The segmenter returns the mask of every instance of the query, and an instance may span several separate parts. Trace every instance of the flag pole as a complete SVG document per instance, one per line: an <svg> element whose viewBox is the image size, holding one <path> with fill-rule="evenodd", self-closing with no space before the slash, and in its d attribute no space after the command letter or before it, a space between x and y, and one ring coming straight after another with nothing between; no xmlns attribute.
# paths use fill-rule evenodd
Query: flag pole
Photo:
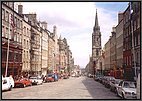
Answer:
<svg viewBox="0 0 142 101"><path fill-rule="evenodd" d="M8 39L8 43L7 52L7 56L6 67L5 74L5 78L7 75L8 63L9 55L9 45L10 39L9 41L10 29L10 19L11 21L10 17L10 13L9 15L9 26Z"/></svg>

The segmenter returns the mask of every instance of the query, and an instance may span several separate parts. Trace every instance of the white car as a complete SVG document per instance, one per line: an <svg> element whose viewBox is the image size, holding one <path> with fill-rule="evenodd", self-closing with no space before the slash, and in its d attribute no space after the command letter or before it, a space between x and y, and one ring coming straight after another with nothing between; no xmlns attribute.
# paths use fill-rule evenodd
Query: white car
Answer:
<svg viewBox="0 0 142 101"><path fill-rule="evenodd" d="M117 95L123 98L124 99L136 99L136 83L131 81L121 81L118 86L117 89Z"/></svg>
<svg viewBox="0 0 142 101"><path fill-rule="evenodd" d="M41 77L37 76L33 76L28 79L32 82L32 85L36 85L41 84L43 83L43 79Z"/></svg>
<svg viewBox="0 0 142 101"><path fill-rule="evenodd" d="M2 91L9 90L11 90L14 86L14 81L12 77L2 77Z"/></svg>
<svg viewBox="0 0 142 101"><path fill-rule="evenodd" d="M110 90L116 92L116 89L121 81L123 80L119 79L114 79L114 81L111 81L110 84Z"/></svg>

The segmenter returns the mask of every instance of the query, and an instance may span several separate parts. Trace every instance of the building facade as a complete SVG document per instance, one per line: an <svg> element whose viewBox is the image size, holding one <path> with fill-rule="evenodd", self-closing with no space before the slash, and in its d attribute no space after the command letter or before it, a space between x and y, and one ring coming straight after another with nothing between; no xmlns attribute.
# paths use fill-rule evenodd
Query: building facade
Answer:
<svg viewBox="0 0 142 101"><path fill-rule="evenodd" d="M22 75L25 76L29 76L24 74L30 74L45 75L51 72L55 71L60 72L62 69L66 72L70 72L70 68L75 66L74 65L74 59L73 59L71 50L69 49L69 45L67 44L67 40L66 38L62 39L59 41L57 34L57 29L55 25L53 28L53 33L48 30L47 29L47 24L44 20L43 22L37 21L37 16L35 13L27 14L23 14L23 7L22 5L18 5L18 12L16 12L14 7L14 2L2 2L2 68L2 75L9 76L9 75L18 76Z"/></svg>
<svg viewBox="0 0 142 101"><path fill-rule="evenodd" d="M123 13L119 13L118 16L118 25L116 27L116 64L117 68L122 68L123 64Z"/></svg>
<svg viewBox="0 0 142 101"><path fill-rule="evenodd" d="M2 74L6 76L12 75L15 76L20 74L22 69L22 18L18 13L14 11L14 2L2 2Z"/></svg>
<svg viewBox="0 0 142 101"><path fill-rule="evenodd" d="M54 69L55 65L55 47L54 44L55 46L55 41L53 37L53 32L52 34L49 30L48 32L49 37L48 40L48 73L53 72L55 68Z"/></svg>
<svg viewBox="0 0 142 101"><path fill-rule="evenodd" d="M46 76L45 75L47 74L48 68L48 35L49 37L47 30L47 24L45 21L44 24L41 22L42 28L42 39L41 37L42 40L41 45L42 43L41 48L41 58L42 56L41 61L42 66L41 69L42 75Z"/></svg>
<svg viewBox="0 0 142 101"><path fill-rule="evenodd" d="M110 69L110 63L111 65L110 60L110 38L106 44L105 44L104 48L105 54L104 52L105 56L104 63L104 68L105 66L104 70L106 70L106 71ZM110 37L111 37L111 36L110 35Z"/></svg>
<svg viewBox="0 0 142 101"><path fill-rule="evenodd" d="M132 67L132 57L133 59L132 54L132 50L131 52L132 48L132 38L131 29L131 25L130 10L130 3L129 5L125 11L124 12L123 17L124 21L123 28L123 46L124 44L123 49L123 62L124 76L125 79L129 79L130 78L132 80L134 76L134 73Z"/></svg>
<svg viewBox="0 0 142 101"><path fill-rule="evenodd" d="M138 73L140 73L140 51L141 53L140 46L140 34L141 36L140 27L140 11L141 5L140 7L140 2L131 2L130 6L131 4L131 11L133 11L131 14L131 25L134 25L131 27L132 33L132 52L133 56L132 61L132 68L134 69L135 73L135 81L138 76Z"/></svg>
<svg viewBox="0 0 142 101"><path fill-rule="evenodd" d="M112 35L110 39L110 68L112 69L116 68L116 28L114 26L112 29L112 33L111 31Z"/></svg>
<svg viewBox="0 0 142 101"><path fill-rule="evenodd" d="M31 60L29 59L31 59L30 50L31 46L30 48L31 44L31 33L30 28L31 30L31 25L27 22L25 16L23 19L23 26L22 41L22 50L23 48L22 55L22 61L23 63L22 68L22 72L23 74L28 73L29 73L31 69L30 66L31 68L30 64Z"/></svg>
<svg viewBox="0 0 142 101"><path fill-rule="evenodd" d="M54 45L55 47L55 58L54 56L55 60L55 72L58 72L58 74L60 70L59 65L59 46L58 41L57 28L56 26L53 26L53 30L55 43Z"/></svg>

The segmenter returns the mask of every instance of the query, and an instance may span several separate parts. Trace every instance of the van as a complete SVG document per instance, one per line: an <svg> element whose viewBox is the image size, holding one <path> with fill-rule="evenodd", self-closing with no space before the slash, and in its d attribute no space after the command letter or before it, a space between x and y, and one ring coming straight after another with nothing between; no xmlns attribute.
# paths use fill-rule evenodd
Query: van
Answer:
<svg viewBox="0 0 142 101"><path fill-rule="evenodd" d="M14 81L12 77L2 77L2 91L9 90L9 91L13 89L12 88L14 87Z"/></svg>
<svg viewBox="0 0 142 101"><path fill-rule="evenodd" d="M138 74L137 83L137 90L136 88L137 99L140 99L140 73Z"/></svg>

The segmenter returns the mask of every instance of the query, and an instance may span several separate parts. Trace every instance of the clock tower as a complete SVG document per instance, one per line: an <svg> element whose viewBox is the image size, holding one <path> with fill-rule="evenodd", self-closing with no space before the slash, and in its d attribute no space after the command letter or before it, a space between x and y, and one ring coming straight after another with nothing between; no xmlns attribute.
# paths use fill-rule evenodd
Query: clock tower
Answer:
<svg viewBox="0 0 142 101"><path fill-rule="evenodd" d="M92 55L93 63L96 64L97 59L98 59L101 54L100 55L101 47L101 36L100 27L98 22L97 9L96 11L95 24L93 28L92 39Z"/></svg>

